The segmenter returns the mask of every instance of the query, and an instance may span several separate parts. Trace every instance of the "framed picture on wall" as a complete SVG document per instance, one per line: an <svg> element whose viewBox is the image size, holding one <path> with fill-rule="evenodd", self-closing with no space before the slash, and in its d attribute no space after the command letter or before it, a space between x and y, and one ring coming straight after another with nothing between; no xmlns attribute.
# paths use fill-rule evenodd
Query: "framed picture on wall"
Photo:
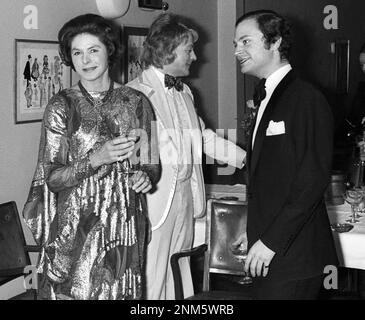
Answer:
<svg viewBox="0 0 365 320"><path fill-rule="evenodd" d="M47 41L35 40L15 39L15 124L41 121L46 105L53 95L65 88L70 87L71 83L71 75L70 68L63 64L59 54L57 41Z"/></svg>
<svg viewBox="0 0 365 320"><path fill-rule="evenodd" d="M143 44L146 38L148 32L148 28L138 27L134 27L124 26L123 31L123 43L125 52L124 53L123 69L122 72L124 76L124 84L132 80L138 76L143 70L143 66L140 57L142 52Z"/></svg>

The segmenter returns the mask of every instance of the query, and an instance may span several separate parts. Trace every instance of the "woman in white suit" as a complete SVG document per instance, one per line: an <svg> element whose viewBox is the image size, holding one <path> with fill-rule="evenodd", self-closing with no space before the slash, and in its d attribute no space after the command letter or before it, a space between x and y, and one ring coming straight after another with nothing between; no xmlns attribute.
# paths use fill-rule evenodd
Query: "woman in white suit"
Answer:
<svg viewBox="0 0 365 320"><path fill-rule="evenodd" d="M141 75L132 81L128 85L144 93L151 100L157 119L157 130L162 174L155 191L147 196L149 217L152 225L152 234L151 241L148 246L146 263L147 299L174 299L174 290L172 274L169 261L172 254L183 249L191 248L193 239L193 219L205 215L205 191L201 164L203 151L211 157L242 169L246 153L234 144L217 136L212 130L206 129L203 122L196 113L192 94L188 86L180 81L180 77L188 76L191 63L197 59L194 50L194 43L198 38L197 33L183 24L178 16L170 14L162 14L152 23L144 45L142 58L145 62L146 68ZM185 296L193 295L193 289L188 259L181 263Z"/></svg>

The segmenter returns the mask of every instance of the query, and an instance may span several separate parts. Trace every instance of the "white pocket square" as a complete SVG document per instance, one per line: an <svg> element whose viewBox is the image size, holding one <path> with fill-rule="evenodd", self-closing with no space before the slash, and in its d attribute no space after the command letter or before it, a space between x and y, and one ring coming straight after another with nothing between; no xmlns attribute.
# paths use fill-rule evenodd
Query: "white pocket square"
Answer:
<svg viewBox="0 0 365 320"><path fill-rule="evenodd" d="M270 136L277 135L285 134L285 125L284 121L282 121L276 122L271 120L269 123L269 124L266 131L266 136Z"/></svg>

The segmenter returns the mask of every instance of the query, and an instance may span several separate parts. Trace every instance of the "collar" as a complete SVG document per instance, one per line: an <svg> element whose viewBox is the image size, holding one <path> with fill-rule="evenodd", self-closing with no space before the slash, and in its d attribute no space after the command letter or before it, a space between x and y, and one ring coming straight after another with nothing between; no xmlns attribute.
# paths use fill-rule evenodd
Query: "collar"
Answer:
<svg viewBox="0 0 365 320"><path fill-rule="evenodd" d="M270 97L272 93L275 89L276 87L285 76L292 68L290 64L288 63L275 71L266 79L265 86L266 92L267 94L265 100Z"/></svg>
<svg viewBox="0 0 365 320"><path fill-rule="evenodd" d="M165 93L169 92L168 91L168 89L169 88L165 87L164 79L165 75L161 70L156 68L155 66L151 66L151 68L155 73L161 84L164 89Z"/></svg>

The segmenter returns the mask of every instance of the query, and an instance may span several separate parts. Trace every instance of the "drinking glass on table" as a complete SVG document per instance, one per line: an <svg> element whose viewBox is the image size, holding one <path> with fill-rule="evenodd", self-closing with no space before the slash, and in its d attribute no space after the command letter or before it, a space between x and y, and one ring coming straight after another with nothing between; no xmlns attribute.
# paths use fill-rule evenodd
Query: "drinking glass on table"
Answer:
<svg viewBox="0 0 365 320"><path fill-rule="evenodd" d="M355 223L359 222L360 221L356 219L356 213L358 209L358 207L362 200L364 196L363 191L359 188L352 188L345 191L344 200L351 205L351 214L350 218L346 220L346 222Z"/></svg>
<svg viewBox="0 0 365 320"><path fill-rule="evenodd" d="M231 251L234 256L237 260L243 264L243 268L247 257L247 247L242 243L237 247L231 248ZM243 284L248 284L252 283L252 279L249 275L248 273L244 272L244 274L242 278L238 281L238 283Z"/></svg>
<svg viewBox="0 0 365 320"><path fill-rule="evenodd" d="M360 140L357 143L357 144L359 148L359 158L360 156L359 171L357 180L357 184L356 186L360 188L363 195L363 199L364 201L365 193L365 185L364 181L365 169L365 130ZM356 214L356 218L362 217L363 216L357 213L360 212L364 213L365 211L365 207L364 203L360 206L359 206Z"/></svg>
<svg viewBox="0 0 365 320"><path fill-rule="evenodd" d="M365 213L365 202L364 204L365 196L365 186L362 186L359 188L362 195L362 199L360 203L357 208L356 215L355 213L355 218L359 218L363 217L363 215L358 213Z"/></svg>

